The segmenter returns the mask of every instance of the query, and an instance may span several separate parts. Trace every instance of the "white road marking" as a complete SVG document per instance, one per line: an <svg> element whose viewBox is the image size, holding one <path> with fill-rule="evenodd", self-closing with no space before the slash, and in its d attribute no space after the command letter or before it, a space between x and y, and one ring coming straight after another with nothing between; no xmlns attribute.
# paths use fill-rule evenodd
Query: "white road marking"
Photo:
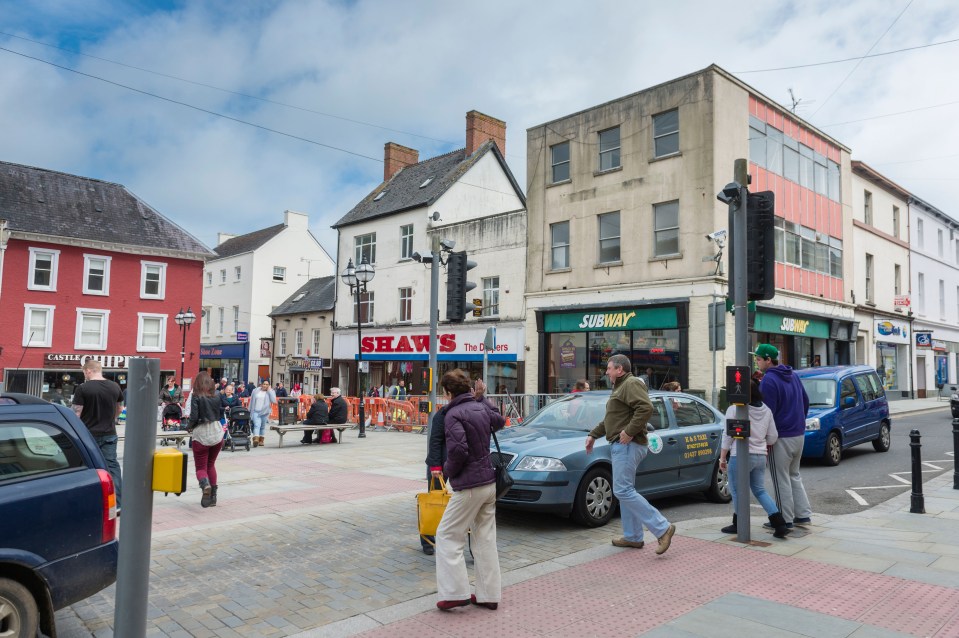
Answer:
<svg viewBox="0 0 959 638"><path fill-rule="evenodd" d="M934 462L922 462L922 465L933 468L934 470L938 470L940 471L945 469L934 464Z"/></svg>
<svg viewBox="0 0 959 638"><path fill-rule="evenodd" d="M862 506L867 506L870 504L853 490L850 489L845 491Z"/></svg>
<svg viewBox="0 0 959 638"><path fill-rule="evenodd" d="M891 473L887 475L900 483L892 485L867 486L853 487L845 491L858 503L863 506L867 506L870 504L856 492L866 490L889 489L895 488L900 489L904 486L911 486L911 471L902 471L904 472ZM927 469L921 470L921 473L932 473L941 472L947 469L934 464L939 463L951 463L951 459L945 460L927 461L921 463L932 469ZM944 454L954 456L954 452L947 452ZM908 478L901 475L909 476Z"/></svg>

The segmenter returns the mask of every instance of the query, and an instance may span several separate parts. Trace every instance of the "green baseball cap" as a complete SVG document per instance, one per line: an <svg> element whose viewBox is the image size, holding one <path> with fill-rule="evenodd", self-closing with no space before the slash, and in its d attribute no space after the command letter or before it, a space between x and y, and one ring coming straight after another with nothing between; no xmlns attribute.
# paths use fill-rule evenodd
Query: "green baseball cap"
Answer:
<svg viewBox="0 0 959 638"><path fill-rule="evenodd" d="M754 353L756 357L764 359L778 359L779 352L777 348L769 344L760 344L756 349Z"/></svg>

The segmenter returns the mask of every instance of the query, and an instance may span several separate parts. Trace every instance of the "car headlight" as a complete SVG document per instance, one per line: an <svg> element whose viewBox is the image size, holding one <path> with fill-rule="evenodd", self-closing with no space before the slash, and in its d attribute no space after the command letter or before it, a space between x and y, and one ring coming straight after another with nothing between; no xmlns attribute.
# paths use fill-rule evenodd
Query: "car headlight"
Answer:
<svg viewBox="0 0 959 638"><path fill-rule="evenodd" d="M538 471L542 472L557 471L566 471L566 467L561 460L555 458L528 456L522 459L514 470L521 471Z"/></svg>
<svg viewBox="0 0 959 638"><path fill-rule="evenodd" d="M820 428L820 422L819 418L814 417L812 418L807 418L805 424L805 431L818 431Z"/></svg>
<svg viewBox="0 0 959 638"><path fill-rule="evenodd" d="M954 401L959 401L959 394L955 394L955 393L951 395L951 400Z"/></svg>

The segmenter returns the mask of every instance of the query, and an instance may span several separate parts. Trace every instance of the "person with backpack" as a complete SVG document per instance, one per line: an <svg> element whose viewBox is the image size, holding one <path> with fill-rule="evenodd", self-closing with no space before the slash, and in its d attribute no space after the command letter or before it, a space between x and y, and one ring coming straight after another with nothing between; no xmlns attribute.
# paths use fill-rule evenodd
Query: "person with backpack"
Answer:
<svg viewBox="0 0 959 638"><path fill-rule="evenodd" d="M202 491L201 504L203 508L216 506L218 485L215 462L223 444L223 428L221 421L224 415L220 396L215 393L215 383L208 373L200 372L196 377L190 399L191 406L188 429L191 434L193 455L197 480Z"/></svg>

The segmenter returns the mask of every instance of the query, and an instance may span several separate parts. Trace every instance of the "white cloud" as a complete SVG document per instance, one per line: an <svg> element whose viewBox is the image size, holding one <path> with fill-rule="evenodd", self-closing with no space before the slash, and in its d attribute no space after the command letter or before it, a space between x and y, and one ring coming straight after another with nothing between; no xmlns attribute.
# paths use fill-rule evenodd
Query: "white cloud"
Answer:
<svg viewBox="0 0 959 638"><path fill-rule="evenodd" d="M684 0L667 4L557 1L549 3L483 2L334 2L280 0L270 3L187 3L174 9L155 7L135 13L126 2L83 2L13 3L4 28L27 37L192 80L422 136L414 136L296 110L142 72L1 36L0 45L177 100L378 159L387 140L418 148L422 159L464 145L465 112L474 108L507 121L507 157L521 184L525 182L525 132L526 128L715 64L735 72L862 56L888 27L907 2L848 2L713 3ZM0 109L7 125L0 139L0 158L120 182L211 246L220 230L241 233L277 223L286 208L310 213L312 229L332 254L336 243L328 228L382 179L381 163L259 130L0 52ZM957 218L952 204L959 189L955 158L927 162L911 161L951 155L959 145L959 127L952 126L959 105L840 126L825 125L959 100L954 78L959 43L864 60L844 83L855 62L777 72L743 74L739 77L771 98L788 104L790 87L801 101L798 112L854 150L852 154ZM874 49L873 53L959 38L959 9L947 0L914 2Z"/></svg>

